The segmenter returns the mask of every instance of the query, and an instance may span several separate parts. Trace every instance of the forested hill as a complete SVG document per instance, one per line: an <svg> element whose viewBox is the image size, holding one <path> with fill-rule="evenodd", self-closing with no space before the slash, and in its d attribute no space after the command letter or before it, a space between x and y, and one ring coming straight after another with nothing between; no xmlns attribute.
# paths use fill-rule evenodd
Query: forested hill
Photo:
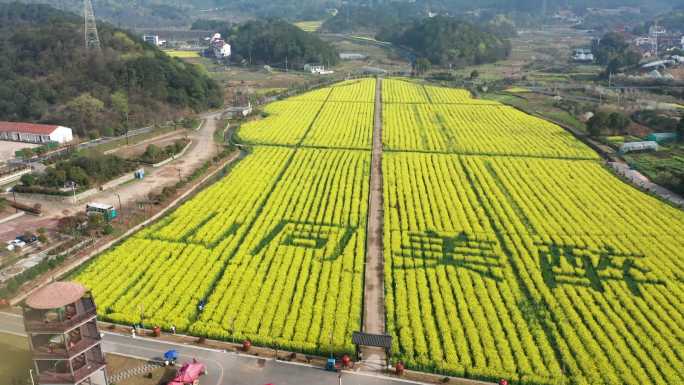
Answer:
<svg viewBox="0 0 684 385"><path fill-rule="evenodd" d="M497 61L507 58L511 50L510 41L459 19L442 16L433 17L414 22L406 27L395 26L393 30L385 30L378 35L378 39L392 42L395 44L409 48L415 53L418 58L427 58L432 64L443 65L464 65L479 64Z"/></svg>
<svg viewBox="0 0 684 385"><path fill-rule="evenodd" d="M317 35L305 32L291 24L281 19L267 19L250 21L235 27L228 31L224 31L229 37L230 42L235 44L234 60L240 60L240 57L253 64L266 64L276 67L283 67L287 59L289 68L300 68L307 63L320 63L326 65L335 65L338 60L338 53L332 45L320 39Z"/></svg>
<svg viewBox="0 0 684 385"><path fill-rule="evenodd" d="M335 33L348 32L376 32L384 28L389 28L402 23L408 23L415 19L419 19L423 17L425 8L421 4L415 3L399 3L379 4L372 7L349 4L342 6L336 15L326 20L321 28L325 31Z"/></svg>
<svg viewBox="0 0 684 385"><path fill-rule="evenodd" d="M0 120L9 120L60 123L75 128L80 136L110 135L124 130L126 124L132 127L177 116L185 112L198 111L222 105L222 92L218 85L196 67L169 57L158 49L142 42L135 36L106 24L98 24L102 49L100 53L84 50L82 18L44 5L28 5L13 3L0 6L0 116Z"/></svg>

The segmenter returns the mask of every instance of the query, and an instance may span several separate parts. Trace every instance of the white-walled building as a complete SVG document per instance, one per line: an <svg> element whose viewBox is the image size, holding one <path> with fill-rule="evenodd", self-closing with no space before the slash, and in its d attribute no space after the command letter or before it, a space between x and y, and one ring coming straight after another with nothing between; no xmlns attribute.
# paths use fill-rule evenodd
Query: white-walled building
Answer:
<svg viewBox="0 0 684 385"><path fill-rule="evenodd" d="M573 60L579 62L593 62L594 60L594 56L591 50L592 49L582 48L577 48L579 49L575 49L573 56Z"/></svg>
<svg viewBox="0 0 684 385"><path fill-rule="evenodd" d="M312 74L318 74L322 75L331 74L335 72L331 70L325 70L325 68L323 65L309 64L305 64L303 68L304 68L304 71L309 72Z"/></svg>
<svg viewBox="0 0 684 385"><path fill-rule="evenodd" d="M73 139L72 129L63 126L12 122L0 122L0 140L16 141L20 142L35 143L39 144L53 142L57 142L61 144L71 142Z"/></svg>
<svg viewBox="0 0 684 385"><path fill-rule="evenodd" d="M218 59L223 59L227 58L231 56L231 45L222 40L218 40L213 43L212 46L214 52L214 56Z"/></svg>
<svg viewBox="0 0 684 385"><path fill-rule="evenodd" d="M225 59L231 56L231 48L230 44L223 39L219 33L215 33L212 37L210 41L210 48L212 49L214 57L218 59Z"/></svg>
<svg viewBox="0 0 684 385"><path fill-rule="evenodd" d="M151 44L156 46L160 46L161 44L161 42L158 35L144 35L143 37L143 41L144 41Z"/></svg>

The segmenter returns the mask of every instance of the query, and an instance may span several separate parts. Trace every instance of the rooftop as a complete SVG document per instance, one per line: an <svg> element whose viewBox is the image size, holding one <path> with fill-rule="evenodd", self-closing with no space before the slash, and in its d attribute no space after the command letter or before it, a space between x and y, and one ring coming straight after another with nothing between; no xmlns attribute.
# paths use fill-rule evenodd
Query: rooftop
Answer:
<svg viewBox="0 0 684 385"><path fill-rule="evenodd" d="M92 203L88 203L87 206L90 207L97 209L104 210L108 210L113 208L113 206L109 204L93 202Z"/></svg>
<svg viewBox="0 0 684 385"><path fill-rule="evenodd" d="M0 132L18 132L36 134L50 134L60 126L57 125L50 125L40 124L26 123L12 122L0 121Z"/></svg>
<svg viewBox="0 0 684 385"><path fill-rule="evenodd" d="M54 282L40 289L26 299L26 305L34 309L54 309L62 307L75 302L81 298L86 292L86 288L78 283L70 282Z"/></svg>

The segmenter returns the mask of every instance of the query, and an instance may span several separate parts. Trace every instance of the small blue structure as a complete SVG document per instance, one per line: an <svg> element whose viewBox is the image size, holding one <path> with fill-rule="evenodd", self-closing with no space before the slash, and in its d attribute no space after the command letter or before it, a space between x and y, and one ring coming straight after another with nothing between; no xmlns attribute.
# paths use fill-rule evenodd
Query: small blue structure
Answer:
<svg viewBox="0 0 684 385"><path fill-rule="evenodd" d="M331 357L327 359L326 368L327 371L337 371L335 364L336 364L336 359L332 357Z"/></svg>

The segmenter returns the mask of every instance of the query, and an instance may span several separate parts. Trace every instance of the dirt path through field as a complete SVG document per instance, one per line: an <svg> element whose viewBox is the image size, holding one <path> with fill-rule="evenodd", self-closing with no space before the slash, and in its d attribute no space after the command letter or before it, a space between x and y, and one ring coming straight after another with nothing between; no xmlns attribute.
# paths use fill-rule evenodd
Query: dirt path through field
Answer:
<svg viewBox="0 0 684 385"><path fill-rule="evenodd" d="M376 83L375 107L369 200L366 259L365 274L363 332L377 334L385 334L384 278L383 247L383 190L382 167L382 101L381 97L382 81L379 77ZM386 364L386 354L382 348L362 347L363 368L370 370L381 370Z"/></svg>

